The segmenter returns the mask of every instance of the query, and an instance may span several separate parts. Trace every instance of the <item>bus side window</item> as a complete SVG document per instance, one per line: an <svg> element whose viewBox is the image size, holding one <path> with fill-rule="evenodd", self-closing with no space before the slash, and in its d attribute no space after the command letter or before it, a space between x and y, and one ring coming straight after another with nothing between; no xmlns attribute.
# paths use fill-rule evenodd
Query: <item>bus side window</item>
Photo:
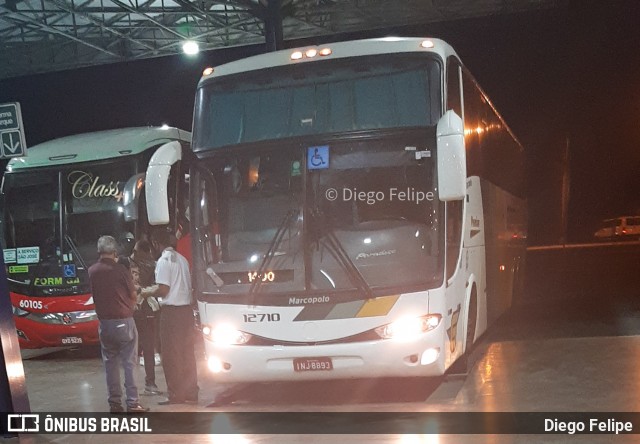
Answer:
<svg viewBox="0 0 640 444"><path fill-rule="evenodd" d="M207 264L217 263L221 259L218 232L219 234L217 211L217 188L213 178L196 171L195 176L196 182L192 185L196 187L195 199L192 203L198 204L200 208L195 214L197 217L195 221L197 227L200 227L200 232L194 232L198 236L197 243L204 249L200 252Z"/></svg>
<svg viewBox="0 0 640 444"><path fill-rule="evenodd" d="M460 87L460 63L453 57L449 57L447 64L447 110L453 110L456 114L462 118L462 104L461 99L462 99Z"/></svg>
<svg viewBox="0 0 640 444"><path fill-rule="evenodd" d="M456 267L461 250L463 205L463 200L458 201L452 201L446 202L446 265L447 281L451 278L455 272Z"/></svg>
<svg viewBox="0 0 640 444"><path fill-rule="evenodd" d="M179 232L185 234L189 231L188 216L188 203L184 196L188 196L188 178L189 166L186 160L181 160L172 165L168 185L169 210L170 218L170 225L176 234Z"/></svg>

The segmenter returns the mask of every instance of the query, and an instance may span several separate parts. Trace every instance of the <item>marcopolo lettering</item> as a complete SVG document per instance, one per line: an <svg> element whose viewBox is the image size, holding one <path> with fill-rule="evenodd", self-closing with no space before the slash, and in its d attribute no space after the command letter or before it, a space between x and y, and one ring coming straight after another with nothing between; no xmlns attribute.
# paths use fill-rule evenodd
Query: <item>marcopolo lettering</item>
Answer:
<svg viewBox="0 0 640 444"><path fill-rule="evenodd" d="M318 296L316 297L299 298L293 297L289 297L289 305L304 305L309 304L326 303L330 303L330 296Z"/></svg>

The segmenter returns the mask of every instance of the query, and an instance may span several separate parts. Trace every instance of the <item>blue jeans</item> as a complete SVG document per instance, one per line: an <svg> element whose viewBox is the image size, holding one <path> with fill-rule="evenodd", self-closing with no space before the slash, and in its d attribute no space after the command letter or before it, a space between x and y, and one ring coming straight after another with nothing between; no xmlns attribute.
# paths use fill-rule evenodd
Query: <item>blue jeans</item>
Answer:
<svg viewBox="0 0 640 444"><path fill-rule="evenodd" d="M126 404L130 407L137 405L139 401L138 392L134 377L134 371L136 367L138 335L133 317L123 319L116 319L100 320L99 333L103 360L106 372L106 378L109 396L108 401L110 405L121 405L122 391L119 368L121 363L124 370L126 397Z"/></svg>

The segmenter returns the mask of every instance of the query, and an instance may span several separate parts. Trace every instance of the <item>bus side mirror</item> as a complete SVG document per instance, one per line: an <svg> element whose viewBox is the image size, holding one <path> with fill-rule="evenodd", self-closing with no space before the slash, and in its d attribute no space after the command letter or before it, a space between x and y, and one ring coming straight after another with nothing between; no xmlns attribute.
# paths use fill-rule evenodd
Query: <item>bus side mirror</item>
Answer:
<svg viewBox="0 0 640 444"><path fill-rule="evenodd" d="M145 183L145 173L140 173L131 177L125 184L123 192L123 210L124 218L126 222L134 221L138 220L138 203L141 193L141 191Z"/></svg>
<svg viewBox="0 0 640 444"><path fill-rule="evenodd" d="M145 183L145 192L148 218L150 225L161 225L170 223L169 210L168 183L170 174L171 166L180 160L182 156L182 151L181 144L177 141L173 141L160 146L152 156L148 166Z"/></svg>
<svg viewBox="0 0 640 444"><path fill-rule="evenodd" d="M438 196L441 201L452 201L464 199L466 192L466 159L464 135L464 129L462 119L453 111L449 110L440 119L437 125L437 158Z"/></svg>

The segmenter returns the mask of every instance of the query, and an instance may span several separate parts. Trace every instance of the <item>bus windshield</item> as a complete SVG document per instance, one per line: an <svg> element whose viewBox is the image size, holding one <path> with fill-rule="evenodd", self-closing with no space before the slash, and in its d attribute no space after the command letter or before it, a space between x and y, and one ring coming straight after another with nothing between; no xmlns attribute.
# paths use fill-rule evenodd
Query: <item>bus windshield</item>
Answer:
<svg viewBox="0 0 640 444"><path fill-rule="evenodd" d="M322 134L336 134L348 132L435 125L440 114L441 102L439 61L423 54L397 54L381 56L367 56L301 64L226 76L209 82L199 88L196 99L193 150L197 152L225 146L261 141Z"/></svg>
<svg viewBox="0 0 640 444"><path fill-rule="evenodd" d="M14 285L23 285L25 293L30 295L51 294L76 294L88 292L87 268L97 260L96 243L99 236L107 234L124 243L133 238L134 227L132 223L125 223L122 213L122 189L127 180L134 172L133 162L118 162L104 164L80 165L63 170L46 170L6 173L4 182L3 237L9 280Z"/></svg>
<svg viewBox="0 0 640 444"><path fill-rule="evenodd" d="M440 204L435 196L435 163L428 149L424 157L416 156L415 145L425 147L425 140L435 139L433 130L415 129L398 131L366 140L352 139L324 139L323 145L317 147L303 142L264 144L251 150L227 151L201 163L212 177L198 185L194 202L200 205L195 217L199 233L217 232L209 242L218 239L219 254L207 254L201 267L211 268L224 284L216 285L211 279L201 285L217 293L273 294L285 293L349 291L357 290L373 296L380 292L399 291L403 288L434 285L442 276ZM315 156L323 156L328 168L315 168Z"/></svg>

